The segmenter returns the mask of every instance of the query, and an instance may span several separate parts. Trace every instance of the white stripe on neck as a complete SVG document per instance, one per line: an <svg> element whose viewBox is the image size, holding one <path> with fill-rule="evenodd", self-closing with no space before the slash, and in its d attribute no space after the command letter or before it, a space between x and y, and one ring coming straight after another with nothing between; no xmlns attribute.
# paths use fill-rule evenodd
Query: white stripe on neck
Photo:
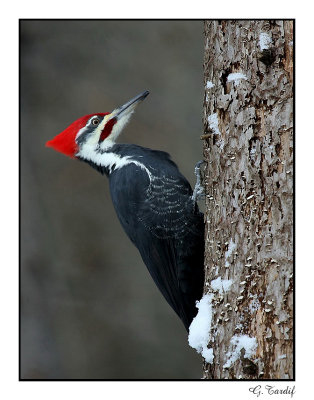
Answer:
<svg viewBox="0 0 314 400"><path fill-rule="evenodd" d="M138 166L142 169L146 171L151 182L152 179L152 174L145 165L140 162L133 159L129 156L121 156L112 152L104 152L104 153L96 151L94 146L90 146L86 144L82 148L77 155L89 161L91 161L97 165L102 166L108 169L110 173L125 166L129 164L134 164ZM112 142L107 144L106 148L101 148L102 150L111 148L115 143Z"/></svg>

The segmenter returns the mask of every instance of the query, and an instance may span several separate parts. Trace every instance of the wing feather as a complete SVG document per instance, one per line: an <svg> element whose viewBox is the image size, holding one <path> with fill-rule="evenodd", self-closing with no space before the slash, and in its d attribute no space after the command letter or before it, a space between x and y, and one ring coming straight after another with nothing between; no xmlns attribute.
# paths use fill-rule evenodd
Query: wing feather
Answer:
<svg viewBox="0 0 314 400"><path fill-rule="evenodd" d="M203 286L204 225L203 218L192 198L192 190L186 179L175 169L176 174L152 174L150 178L141 168L135 165L130 165L114 173L110 183L113 200L120 221L126 232L141 254L142 258L157 286L169 304L179 316L187 329L196 313L195 301L201 298ZM137 177L135 184L130 186L130 180L133 176ZM117 191L117 181L120 185Z"/></svg>

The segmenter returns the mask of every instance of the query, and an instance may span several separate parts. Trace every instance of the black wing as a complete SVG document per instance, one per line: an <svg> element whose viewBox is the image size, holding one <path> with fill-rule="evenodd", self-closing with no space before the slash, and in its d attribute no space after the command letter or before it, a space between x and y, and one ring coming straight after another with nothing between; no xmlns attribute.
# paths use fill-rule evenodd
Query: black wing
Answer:
<svg viewBox="0 0 314 400"><path fill-rule="evenodd" d="M171 174L151 174L150 178L144 170L137 166L131 164L112 174L110 181L111 192L119 219L126 232L139 251L153 279L167 301L182 320L187 330L196 312L195 301L202 297L204 274L203 269L204 239L204 227L203 216L191 198L192 190L186 179L181 175L177 169L171 168ZM136 175L136 182L130 181Z"/></svg>

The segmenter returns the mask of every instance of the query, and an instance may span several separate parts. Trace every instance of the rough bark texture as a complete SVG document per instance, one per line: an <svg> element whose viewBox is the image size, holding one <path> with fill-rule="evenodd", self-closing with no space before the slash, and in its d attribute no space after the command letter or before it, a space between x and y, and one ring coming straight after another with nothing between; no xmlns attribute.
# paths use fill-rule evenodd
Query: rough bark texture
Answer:
<svg viewBox="0 0 314 400"><path fill-rule="evenodd" d="M213 347L214 359L212 364L204 363L204 379L293 379L293 115L293 21L281 21L219 20L205 22L205 47L204 70L205 97L204 108L204 156L207 163L205 178L206 200L206 266L205 293L214 293L211 336L209 347ZM253 351L245 351L241 343L246 337L255 338L257 346ZM211 282L219 277L223 280L233 281L230 288L226 284L219 293ZM237 72L244 75L230 75Z"/></svg>

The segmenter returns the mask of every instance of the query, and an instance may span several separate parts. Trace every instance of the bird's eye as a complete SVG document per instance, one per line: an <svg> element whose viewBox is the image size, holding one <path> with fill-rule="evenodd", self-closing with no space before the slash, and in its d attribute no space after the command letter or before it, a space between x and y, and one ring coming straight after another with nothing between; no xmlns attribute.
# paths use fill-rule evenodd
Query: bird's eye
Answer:
<svg viewBox="0 0 314 400"><path fill-rule="evenodd" d="M99 120L98 118L94 118L93 120L92 118L92 124L96 126L97 125L98 125L100 121Z"/></svg>

